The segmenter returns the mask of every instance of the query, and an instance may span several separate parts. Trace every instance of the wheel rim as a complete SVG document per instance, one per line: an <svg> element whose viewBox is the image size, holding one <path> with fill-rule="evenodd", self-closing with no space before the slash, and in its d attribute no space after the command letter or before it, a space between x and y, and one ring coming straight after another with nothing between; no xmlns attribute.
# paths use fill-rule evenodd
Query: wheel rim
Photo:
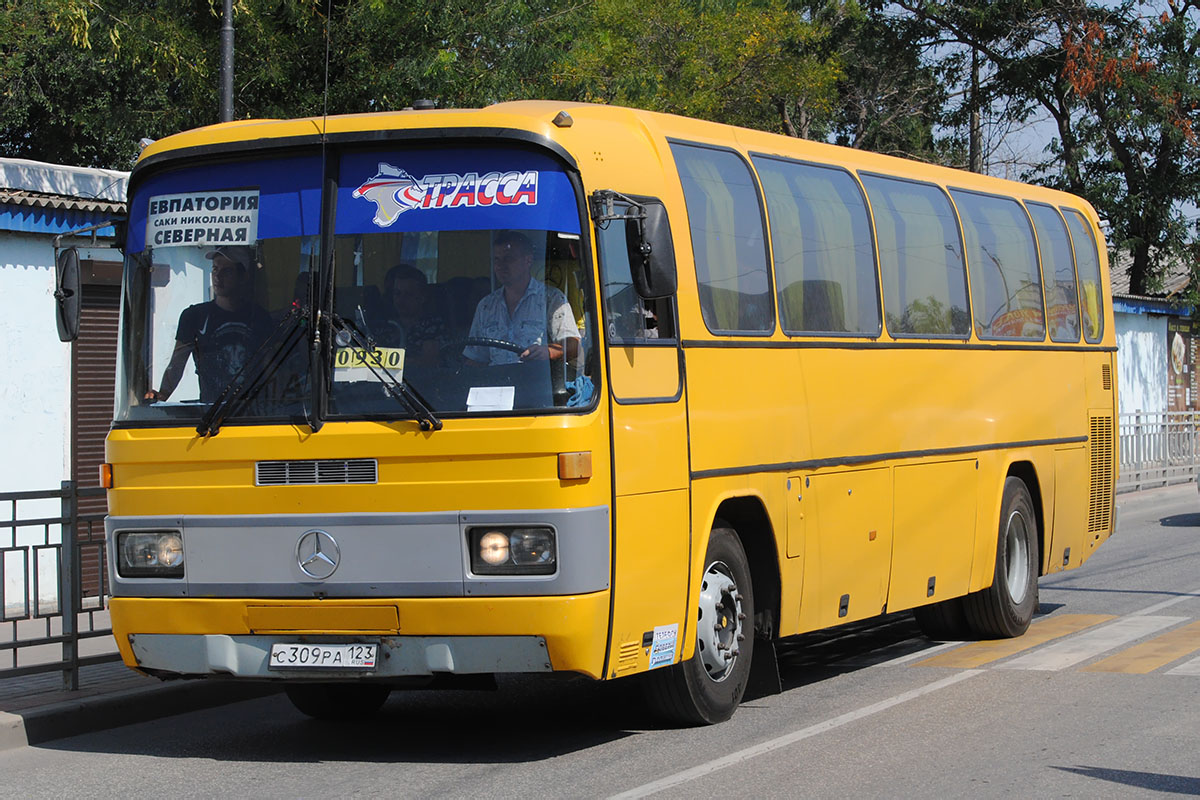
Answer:
<svg viewBox="0 0 1200 800"><path fill-rule="evenodd" d="M1026 520L1020 511L1015 511L1010 515L1006 528L1006 548L1007 559L1006 580L1009 596L1014 604L1020 604L1028 593L1029 555Z"/></svg>
<svg viewBox="0 0 1200 800"><path fill-rule="evenodd" d="M744 640L743 624L745 617L742 608L742 598L730 569L725 563L718 561L709 565L702 581L699 605L698 646L702 663L710 679L716 682L723 681L732 671L740 652L740 643Z"/></svg>

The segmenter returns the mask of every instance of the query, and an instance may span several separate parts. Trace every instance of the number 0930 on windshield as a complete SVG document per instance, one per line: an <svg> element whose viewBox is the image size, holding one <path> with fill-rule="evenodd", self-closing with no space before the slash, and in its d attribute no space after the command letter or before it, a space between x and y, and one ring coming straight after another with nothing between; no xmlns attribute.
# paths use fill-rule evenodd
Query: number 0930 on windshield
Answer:
<svg viewBox="0 0 1200 800"><path fill-rule="evenodd" d="M336 349L334 360L334 380L340 382L373 381L373 371L381 374L384 368L398 380L402 380L405 355L405 350L400 348L377 348L370 350L359 347L345 347Z"/></svg>

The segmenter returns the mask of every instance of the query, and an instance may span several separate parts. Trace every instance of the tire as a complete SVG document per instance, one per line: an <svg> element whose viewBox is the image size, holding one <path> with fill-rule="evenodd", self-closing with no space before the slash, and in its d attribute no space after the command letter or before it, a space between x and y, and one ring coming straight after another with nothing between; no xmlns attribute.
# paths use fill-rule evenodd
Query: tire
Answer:
<svg viewBox="0 0 1200 800"><path fill-rule="evenodd" d="M643 684L648 704L660 716L674 722L689 725L713 724L727 720L739 705L747 685L753 653L754 597L747 558L736 532L719 521L711 531L699 593L696 651L688 661L651 671Z"/></svg>
<svg viewBox="0 0 1200 800"><path fill-rule="evenodd" d="M1010 638L1019 636L1027 630L1038 604L1039 555L1037 521L1029 491L1021 478L1008 477L1005 484L999 526L994 578L992 586L964 597L963 608L967 622L973 632L981 638Z"/></svg>
<svg viewBox="0 0 1200 800"><path fill-rule="evenodd" d="M956 597L912 609L915 619L923 634L930 639L940 641L958 641L970 638L971 628L967 621L963 606L963 597Z"/></svg>
<svg viewBox="0 0 1200 800"><path fill-rule="evenodd" d="M321 684L299 683L286 686L285 691L289 699L298 710L313 718L327 720L347 720L367 718L375 714L388 698L391 690L389 686L370 683L335 683Z"/></svg>

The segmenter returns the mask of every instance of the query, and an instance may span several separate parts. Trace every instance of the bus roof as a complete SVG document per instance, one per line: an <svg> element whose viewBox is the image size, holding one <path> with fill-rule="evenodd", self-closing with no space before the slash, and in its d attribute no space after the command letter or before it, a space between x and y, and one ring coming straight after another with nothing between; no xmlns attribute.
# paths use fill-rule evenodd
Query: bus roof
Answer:
<svg viewBox="0 0 1200 800"><path fill-rule="evenodd" d="M335 140L382 138L380 132L428 131L433 134L450 130L473 131L482 136L521 133L532 139L556 144L576 158L602 147L625 154L636 145L657 152L664 140L679 140L736 148L744 152L802 160L938 183L943 185L1077 207L1098 221L1092 206L1077 196L1042 187L893 156L669 114L600 104L538 100L501 102L484 108L388 111L283 120L263 119L228 122L182 132L150 144L143 151L134 172L149 161L167 159L176 151L210 150L228 152L242 143L258 146L319 143L322 131ZM560 111L571 117L570 126L559 126L553 122ZM623 139L618 148L613 136Z"/></svg>

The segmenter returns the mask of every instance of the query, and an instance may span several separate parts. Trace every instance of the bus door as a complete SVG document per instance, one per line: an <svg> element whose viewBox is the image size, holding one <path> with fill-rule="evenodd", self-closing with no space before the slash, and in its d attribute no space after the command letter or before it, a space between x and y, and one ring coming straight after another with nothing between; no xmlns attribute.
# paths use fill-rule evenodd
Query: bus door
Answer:
<svg viewBox="0 0 1200 800"><path fill-rule="evenodd" d="M613 614L606 676L610 678L671 663L681 651L689 561L688 436L674 298L643 300L632 282L624 219L612 219L596 224L610 393L613 458Z"/></svg>

